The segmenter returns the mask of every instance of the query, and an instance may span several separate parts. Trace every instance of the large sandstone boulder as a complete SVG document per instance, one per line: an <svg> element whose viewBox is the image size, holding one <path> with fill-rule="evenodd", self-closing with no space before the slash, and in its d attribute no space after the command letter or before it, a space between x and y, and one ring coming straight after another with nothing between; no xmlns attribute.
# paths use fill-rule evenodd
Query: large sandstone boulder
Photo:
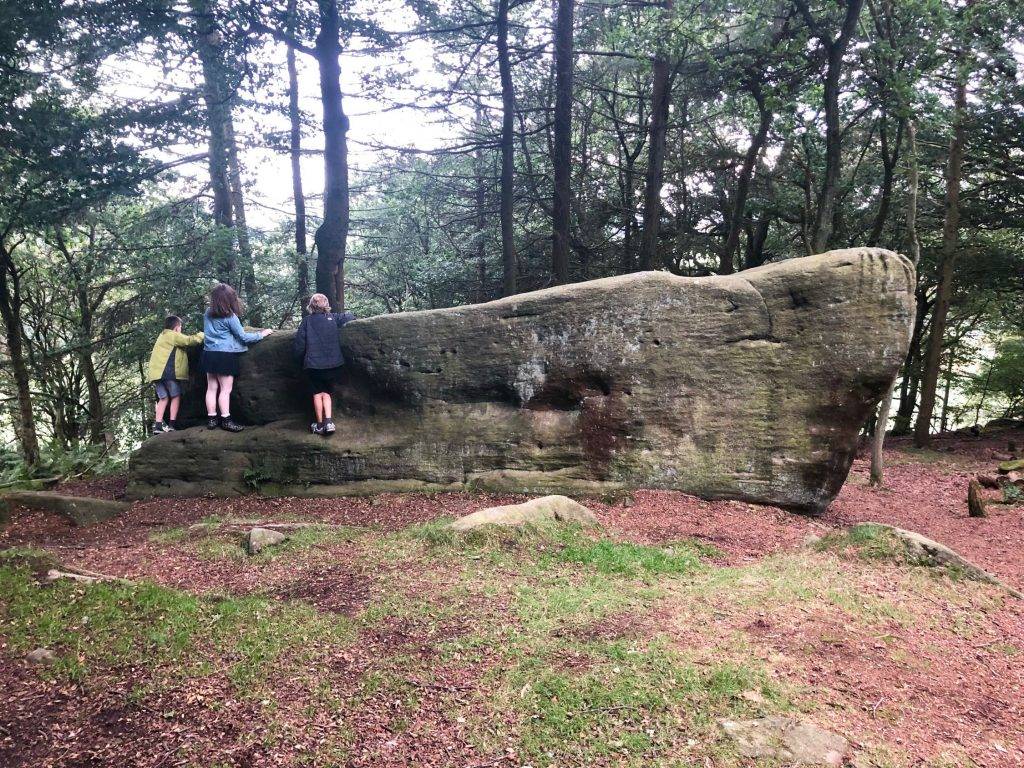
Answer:
<svg viewBox="0 0 1024 768"><path fill-rule="evenodd" d="M904 257L879 249L852 249L782 262L730 276L688 279L661 272L646 272L547 289L479 305L374 317L353 322L340 331L349 371L339 395L338 434L330 441L308 434L309 398L290 352L291 334L276 334L246 353L231 413L256 427L238 435L191 429L148 440L132 459L130 492L135 495L265 492L330 494L397 490L477 488L532 493L589 493L636 487L673 488L709 498L735 498L812 511L822 510L842 486L853 458L858 430L897 371L907 349L914 308L912 266Z"/></svg>

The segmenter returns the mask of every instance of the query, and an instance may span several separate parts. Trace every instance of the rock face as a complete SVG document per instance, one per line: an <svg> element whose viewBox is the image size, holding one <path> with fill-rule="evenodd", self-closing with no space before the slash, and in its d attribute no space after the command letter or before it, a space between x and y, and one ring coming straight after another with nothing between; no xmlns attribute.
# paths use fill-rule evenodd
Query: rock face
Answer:
<svg viewBox="0 0 1024 768"><path fill-rule="evenodd" d="M592 510L565 496L559 495L550 495L519 504L485 508L464 516L451 523L452 528L459 531L466 531L486 525L516 526L534 522L557 521L592 526L600 525Z"/></svg>
<svg viewBox="0 0 1024 768"><path fill-rule="evenodd" d="M904 257L880 249L852 249L782 262L730 276L686 279L661 272L638 273L527 293L480 305L380 316L348 323L341 332L348 377L339 390L336 436L330 440L308 434L309 395L290 353L291 334L275 334L245 354L231 414L254 427L238 435L194 429L158 436L144 444L132 459L130 493L134 496L247 492L326 494L403 490L475 488L532 493L587 493L637 487L678 489L707 498L735 498L812 511L823 510L844 482L853 456L857 431L895 374L907 350L914 308L912 267ZM198 386L185 401L185 414L199 407L202 391Z"/></svg>

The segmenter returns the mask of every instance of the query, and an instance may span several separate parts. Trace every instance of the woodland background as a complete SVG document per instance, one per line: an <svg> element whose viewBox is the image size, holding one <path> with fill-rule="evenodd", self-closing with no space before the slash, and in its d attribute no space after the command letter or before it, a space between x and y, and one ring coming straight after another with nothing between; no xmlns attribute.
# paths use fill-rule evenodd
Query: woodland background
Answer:
<svg viewBox="0 0 1024 768"><path fill-rule="evenodd" d="M360 315L449 306L641 269L664 269L683 276L728 273L834 248L868 245L895 249L918 261L918 313L910 351L881 424L924 443L930 434L994 417L1024 417L1024 10L1010 0L776 0L623 2L512 0L257 3L220 0L6 0L0 7L0 431L0 484L103 467L144 439L152 395L144 380L145 361L166 313L182 314L188 331L197 330L207 289L219 278L240 288L250 325L294 327L306 296L317 288ZM347 114L352 103L375 106L368 112Z"/></svg>

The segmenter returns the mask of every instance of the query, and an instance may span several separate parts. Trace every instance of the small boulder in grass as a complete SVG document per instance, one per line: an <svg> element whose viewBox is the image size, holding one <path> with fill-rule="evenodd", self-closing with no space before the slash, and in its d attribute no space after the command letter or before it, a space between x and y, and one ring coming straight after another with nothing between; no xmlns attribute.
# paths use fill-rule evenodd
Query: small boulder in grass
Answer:
<svg viewBox="0 0 1024 768"><path fill-rule="evenodd" d="M248 532L245 544L248 555L255 555L267 548L271 546L277 545L287 540L288 536L281 532L269 529L258 527L254 527Z"/></svg>
<svg viewBox="0 0 1024 768"><path fill-rule="evenodd" d="M26 659L31 663L40 665L53 663L56 659L56 654L50 649L40 647L33 650L26 655Z"/></svg>
<svg viewBox="0 0 1024 768"><path fill-rule="evenodd" d="M601 525L591 510L566 496L558 495L548 495L519 504L485 508L458 519L449 525L457 531L466 531L486 525L514 526L547 521L557 521L592 526Z"/></svg>
<svg viewBox="0 0 1024 768"><path fill-rule="evenodd" d="M750 720L720 720L719 724L726 736L732 739L741 755L753 759L781 760L787 765L839 767L844 765L850 749L848 739L808 722L786 717L773 716Z"/></svg>

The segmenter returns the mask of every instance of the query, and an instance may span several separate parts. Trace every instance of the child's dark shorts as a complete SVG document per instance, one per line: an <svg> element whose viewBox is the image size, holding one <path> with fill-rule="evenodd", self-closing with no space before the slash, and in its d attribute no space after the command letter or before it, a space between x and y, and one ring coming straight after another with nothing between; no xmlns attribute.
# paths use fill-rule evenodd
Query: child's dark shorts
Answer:
<svg viewBox="0 0 1024 768"><path fill-rule="evenodd" d="M177 397L181 395L181 386L177 380L171 379L166 379L153 382L156 393L158 399L165 399L169 397Z"/></svg>
<svg viewBox="0 0 1024 768"><path fill-rule="evenodd" d="M332 393L341 371L341 366L327 369L305 369L306 374L312 388L314 394Z"/></svg>

